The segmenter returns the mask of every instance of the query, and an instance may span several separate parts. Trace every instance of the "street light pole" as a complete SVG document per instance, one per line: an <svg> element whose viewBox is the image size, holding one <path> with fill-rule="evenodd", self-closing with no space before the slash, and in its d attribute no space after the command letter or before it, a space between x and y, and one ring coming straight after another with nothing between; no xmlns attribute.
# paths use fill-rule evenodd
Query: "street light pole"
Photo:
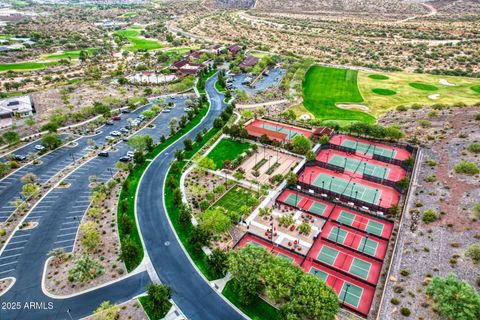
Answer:
<svg viewBox="0 0 480 320"><path fill-rule="evenodd" d="M71 312L71 310L69 307L67 310L67 314L68 314L71 320L73 320L73 319L70 312Z"/></svg>

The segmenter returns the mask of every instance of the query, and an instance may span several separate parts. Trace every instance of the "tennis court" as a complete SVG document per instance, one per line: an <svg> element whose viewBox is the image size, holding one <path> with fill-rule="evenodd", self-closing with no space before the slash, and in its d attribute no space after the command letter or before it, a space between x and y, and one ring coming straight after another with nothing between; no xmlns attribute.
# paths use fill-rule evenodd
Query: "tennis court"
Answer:
<svg viewBox="0 0 480 320"><path fill-rule="evenodd" d="M353 258L353 260L350 266L349 271L349 272L362 278L366 280L367 280L372 266L369 262L362 260L358 258Z"/></svg>
<svg viewBox="0 0 480 320"><path fill-rule="evenodd" d="M289 261L292 262L294 261L294 258L286 255L280 252L277 256L281 258Z"/></svg>
<svg viewBox="0 0 480 320"><path fill-rule="evenodd" d="M313 182L313 185L330 191L339 194L347 196L369 203L377 205L379 204L379 200L382 196L382 190L381 190L348 180L324 173L319 173Z"/></svg>
<svg viewBox="0 0 480 320"><path fill-rule="evenodd" d="M279 141L287 140L290 141L295 137L300 135L304 135L305 137L310 138L313 134L312 132L306 129L292 126L276 122L259 119L257 119L246 125L246 130L250 133L256 133L256 135L262 134L266 134L271 139ZM253 130L255 126L256 130ZM259 132L253 132L255 131L261 131Z"/></svg>
<svg viewBox="0 0 480 320"><path fill-rule="evenodd" d="M283 202L289 205L296 207L298 207L299 203L303 200L303 197L302 196L297 194L298 193L293 193L295 194L289 194Z"/></svg>
<svg viewBox="0 0 480 320"><path fill-rule="evenodd" d="M353 149L358 153L371 156L375 154L381 156L389 158L394 159L396 155L396 150L382 147L372 144L365 143L354 140L344 139L340 145L348 148Z"/></svg>
<svg viewBox="0 0 480 320"><path fill-rule="evenodd" d="M362 230L369 234L387 239L389 239L392 231L393 225L390 221L379 220L361 213L339 206L337 206L333 211L330 218L344 225L353 227L357 229Z"/></svg>
<svg viewBox="0 0 480 320"><path fill-rule="evenodd" d="M328 239L337 243L344 244L345 244L345 240L347 239L348 233L347 231L342 229L338 226L334 226L336 227L333 227L327 237L327 239Z"/></svg>
<svg viewBox="0 0 480 320"><path fill-rule="evenodd" d="M366 162L360 161L356 159L346 157L335 154L328 160L329 164L343 168L347 171L354 173L361 174L361 175L365 174L376 177L382 179L387 179L390 173L390 169L384 166L377 165Z"/></svg>
<svg viewBox="0 0 480 320"><path fill-rule="evenodd" d="M358 250L363 253L367 254L371 256L375 256L377 251L378 245L379 245L378 242L371 239L369 239L366 237L362 237L358 246L357 249Z"/></svg>
<svg viewBox="0 0 480 320"><path fill-rule="evenodd" d="M309 272L310 273L311 273L318 277L325 282L326 282L328 277L328 273L325 272L321 270L314 267L312 267Z"/></svg>
<svg viewBox="0 0 480 320"><path fill-rule="evenodd" d="M356 153L365 155L372 158L373 154L381 156L392 159L403 161L407 159L412 156L412 153L401 147L390 146L386 144L380 143L375 142L364 139L357 138L346 135L340 134L332 137L330 141L331 144L343 146L356 151Z"/></svg>
<svg viewBox="0 0 480 320"><path fill-rule="evenodd" d="M320 251L317 257L317 260L321 261L327 264L332 266L334 265L339 253L339 251L335 249L331 248L327 246L323 246Z"/></svg>
<svg viewBox="0 0 480 320"><path fill-rule="evenodd" d="M312 204L307 210L310 212L318 215L321 216L326 212L327 207L325 204L315 201L314 200Z"/></svg>
<svg viewBox="0 0 480 320"><path fill-rule="evenodd" d="M294 137L302 135L301 133L291 130L293 129L289 129L279 126L274 125L272 124L264 123L260 125L260 127L271 131L274 131L286 134L288 140L293 140Z"/></svg>
<svg viewBox="0 0 480 320"><path fill-rule="evenodd" d="M363 288L360 287L346 281L342 284L342 288L339 295L339 299L340 301L348 304L356 308L358 308L361 299L363 295Z"/></svg>

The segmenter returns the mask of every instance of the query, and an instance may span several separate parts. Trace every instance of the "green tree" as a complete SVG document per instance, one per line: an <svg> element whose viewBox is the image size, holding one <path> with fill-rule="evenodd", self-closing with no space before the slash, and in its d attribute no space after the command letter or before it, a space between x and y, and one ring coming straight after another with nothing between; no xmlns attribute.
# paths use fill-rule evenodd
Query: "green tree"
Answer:
<svg viewBox="0 0 480 320"><path fill-rule="evenodd" d="M51 133L44 135L42 138L41 143L46 149L53 150L59 147L62 143L62 142L59 136L55 133Z"/></svg>
<svg viewBox="0 0 480 320"><path fill-rule="evenodd" d="M33 196L39 192L40 188L37 184L31 183L29 183L22 186L22 195L27 199Z"/></svg>
<svg viewBox="0 0 480 320"><path fill-rule="evenodd" d="M224 232L228 230L231 224L230 218L226 215L224 210L221 208L213 208L206 211L200 214L199 219L199 223L203 229L212 231L214 234L218 234Z"/></svg>
<svg viewBox="0 0 480 320"><path fill-rule="evenodd" d="M73 268L69 270L69 281L79 281L83 282L85 281L94 279L104 273L104 269L98 261L93 259L86 254L77 260Z"/></svg>
<svg viewBox="0 0 480 320"><path fill-rule="evenodd" d="M171 288L165 285L160 285L152 284L147 287L148 300L147 301L147 307L155 318L156 319L160 319L164 317L169 310L171 306L169 300L172 294Z"/></svg>
<svg viewBox="0 0 480 320"><path fill-rule="evenodd" d="M293 138L292 142L293 148L294 151L301 154L305 154L312 149L312 143L309 139L302 135L298 135Z"/></svg>
<svg viewBox="0 0 480 320"><path fill-rule="evenodd" d="M198 162L198 166L203 169L208 169L213 170L216 168L215 164L213 160L207 157L202 157Z"/></svg>
<svg viewBox="0 0 480 320"><path fill-rule="evenodd" d="M480 297L476 290L466 282L457 278L454 274L450 274L445 277L434 277L432 281L427 288L426 293L433 299L435 308L440 316L452 320L461 320L480 319Z"/></svg>
<svg viewBox="0 0 480 320"><path fill-rule="evenodd" d="M227 260L228 256L224 251L217 248L213 250L212 249L212 253L209 256L207 262L212 272L220 278L225 276L227 269Z"/></svg>
<svg viewBox="0 0 480 320"><path fill-rule="evenodd" d="M132 265L136 261L139 256L141 251L139 247L135 241L129 237L127 237L122 241L121 246L121 248L120 259L125 262L126 265Z"/></svg>

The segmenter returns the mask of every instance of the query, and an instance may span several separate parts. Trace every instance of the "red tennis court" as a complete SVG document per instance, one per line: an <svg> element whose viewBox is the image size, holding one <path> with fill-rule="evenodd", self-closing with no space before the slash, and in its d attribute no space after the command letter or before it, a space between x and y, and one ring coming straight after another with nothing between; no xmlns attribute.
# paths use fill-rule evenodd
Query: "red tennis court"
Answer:
<svg viewBox="0 0 480 320"><path fill-rule="evenodd" d="M368 314L371 306L375 291L375 287L371 286L345 275L330 268L311 261L306 261L302 267L306 271L319 277L325 281L338 295L340 303L360 313L366 317Z"/></svg>
<svg viewBox="0 0 480 320"><path fill-rule="evenodd" d="M300 209L305 212L307 212L323 217L328 218L334 206L332 203L326 202L295 191L289 189L285 189L280 195L277 200L282 202L290 206Z"/></svg>
<svg viewBox="0 0 480 320"><path fill-rule="evenodd" d="M311 250L310 249L308 257L321 262L333 268L342 270L354 276L369 282L375 286L378 282L382 266L382 263L377 260L367 257L356 252L322 240L317 240Z"/></svg>
<svg viewBox="0 0 480 320"><path fill-rule="evenodd" d="M317 155L316 160L343 168L347 172L352 174L357 177L362 178L363 174L366 174L382 179L398 182L406 176L406 170L399 166L398 165L390 164L356 154L351 154L341 151L331 149L321 150L321 152Z"/></svg>
<svg viewBox="0 0 480 320"><path fill-rule="evenodd" d="M398 160L403 161L407 159L413 155L405 149L371 141L350 136L346 135L335 135L330 139L330 143L333 144L346 147L348 148L355 149L357 153L367 156L371 158L375 154L389 158Z"/></svg>
<svg viewBox="0 0 480 320"><path fill-rule="evenodd" d="M322 239L327 239L333 242L347 247L367 255L383 260L385 257L388 247L388 241L384 240L384 239L369 235L343 225L338 224L329 220L325 224L320 235Z"/></svg>
<svg viewBox="0 0 480 320"><path fill-rule="evenodd" d="M308 184L342 195L368 203L376 205L388 209L393 205L398 203L399 199L399 192L391 187L361 179L357 177L353 177L347 174L334 171L316 166L309 167L306 167L299 177L299 181Z"/></svg>
<svg viewBox="0 0 480 320"><path fill-rule="evenodd" d="M272 243L254 236L248 233L236 246L243 247L248 244L256 246L259 246L263 247L275 255L286 259L295 263L299 265L302 263L303 257L292 253L291 251L272 245Z"/></svg>
<svg viewBox="0 0 480 320"><path fill-rule="evenodd" d="M362 230L368 233L385 239L389 239L393 228L393 223L385 220L375 218L365 214L360 213L351 209L340 206L336 206L330 216L330 219L340 223L344 225L350 226L357 229Z"/></svg>
<svg viewBox="0 0 480 320"><path fill-rule="evenodd" d="M259 137L265 134L272 140L281 141L291 141L295 137L299 135L303 135L308 138L309 138L313 135L312 131L302 128L287 125L277 122L267 120L257 119L247 125L245 128L250 135L255 137Z"/></svg>

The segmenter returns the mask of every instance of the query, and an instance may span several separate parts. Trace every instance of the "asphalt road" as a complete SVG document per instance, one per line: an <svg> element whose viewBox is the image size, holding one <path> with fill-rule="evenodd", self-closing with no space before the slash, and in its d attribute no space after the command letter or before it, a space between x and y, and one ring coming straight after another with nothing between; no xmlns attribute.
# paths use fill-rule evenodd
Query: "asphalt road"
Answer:
<svg viewBox="0 0 480 320"><path fill-rule="evenodd" d="M0 222L5 222L15 209L10 203L20 197L22 186L21 177L30 172L34 173L38 178L38 183L44 183L55 175L60 171L88 153L88 141L93 140L97 145L101 145L105 143L105 137L109 135L113 130L118 130L128 124L128 119L137 117L141 112L150 107L153 103L149 103L128 114L121 114L121 121L114 121L114 125L108 126L106 125L99 129L101 132L95 135L78 137L76 141L77 145L72 147L65 145L57 149L38 158L42 162L38 165L28 164L10 175L0 180ZM185 100L185 96L179 96L167 99L167 102L179 102L179 107L173 109L171 113L160 115L159 120L174 117L180 118L184 113L183 106ZM32 143L25 146L15 154L24 153L39 143ZM155 133L156 129L145 129L146 133L150 132ZM154 136L156 143L159 139L159 136Z"/></svg>
<svg viewBox="0 0 480 320"><path fill-rule="evenodd" d="M66 309L71 309L71 315L75 318L83 317L88 315L106 299L114 303L123 302L144 292L146 286L150 281L147 271L135 274L122 281L70 299L51 299L44 295L41 289L41 279L48 252L55 248L62 248L68 252L72 251L79 224L90 203L89 198L91 194L89 176L96 176L98 181L107 181L115 172L115 165L119 158L132 148L120 141L116 146L117 151L111 152L108 158L97 157L89 161L73 172L65 180L72 185L68 188L54 188L43 198L29 214L26 221L35 221L39 223L36 228L29 230L18 230L0 254L0 279L11 276L17 279L15 284L1 299L1 303L5 302L7 307L19 303L20 309L15 311L10 308L0 310L0 319L67 319ZM169 129L168 124L173 117L180 118L184 113L185 96L172 98L176 105L171 113L162 113L154 121L154 128L144 128L135 134L150 134L157 143L162 134L168 135ZM31 302L53 302L52 309L33 309L25 308L25 303ZM106 136L112 129L100 135L97 139ZM111 233L117 230L112 228Z"/></svg>
<svg viewBox="0 0 480 320"><path fill-rule="evenodd" d="M139 186L136 206L138 219L144 242L151 261L161 281L171 287L174 292L173 299L188 319L231 320L244 318L217 294L196 270L187 257L176 237L168 221L163 202L164 179L171 162L174 158L175 150L183 148L183 141L188 138L194 139L196 134L206 128L211 128L214 120L222 111L226 105L223 101L224 97L215 90L214 85L217 78L216 75L207 81L206 86L207 93L211 99L211 107L204 121L198 126L181 139L162 152L151 164L145 173Z"/></svg>

